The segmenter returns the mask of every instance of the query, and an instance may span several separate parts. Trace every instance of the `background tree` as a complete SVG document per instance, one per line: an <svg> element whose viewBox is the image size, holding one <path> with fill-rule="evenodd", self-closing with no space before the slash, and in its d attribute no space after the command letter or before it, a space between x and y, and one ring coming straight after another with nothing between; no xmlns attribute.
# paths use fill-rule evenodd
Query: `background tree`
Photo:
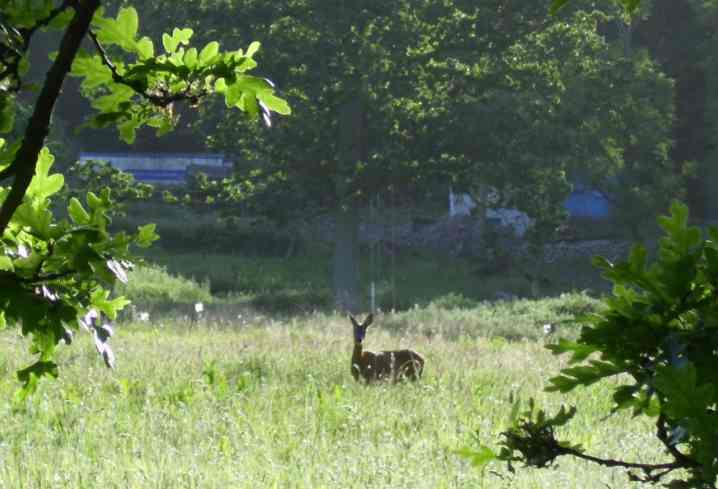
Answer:
<svg viewBox="0 0 718 489"><path fill-rule="evenodd" d="M483 183L502 190L504 203L525 211L538 222L537 231L552 230L561 218L561 205L570 189L568 182L601 189L615 204L614 213L628 228L634 228L667 207L670 198L680 191L681 180L674 177L670 167L670 126L672 118L672 84L644 52L628 56L596 29L596 25L621 21L621 11L608 6L602 11L594 11L578 2L550 22L541 20L546 12L519 6L497 8L502 22L488 27L490 35L466 37L448 50L437 70L426 77L427 93L442 95L433 97L451 117L436 116L434 122L444 158L449 161L472 160L463 181L476 185ZM451 32L462 32L455 25Z"/></svg>
<svg viewBox="0 0 718 489"><path fill-rule="evenodd" d="M557 438L556 430L570 421L577 411L575 407L560 410L554 417L549 416L531 400L527 410L521 414L519 401L515 402L511 426L503 433L498 454L488 447L460 452L480 467L495 459L506 461L511 472L516 461L539 469L551 466L558 457L567 455L605 466L628 469L631 480L656 484L671 476L671 480L666 487L687 488L715 488L718 481L718 445L715 434L716 418L716 388L713 374L716 364L715 283L718 229L710 228L706 237L700 228L688 226L688 207L674 202L670 215L658 220L664 232L655 261L648 263L647 250L643 245L635 245L627 261L614 264L598 257L595 262L614 284L613 293L606 301L606 308L599 313L578 320L584 325L576 342L564 340L548 347L557 354L572 353L571 364L550 381L548 391L568 392L580 386L588 386L616 375L626 375L629 381L614 388L612 412L630 408L634 414L655 419L655 439L664 447L668 461L659 464L589 455L582 446Z"/></svg>
<svg viewBox="0 0 718 489"><path fill-rule="evenodd" d="M669 153L676 178L685 179L688 186L686 198L694 217L715 219L718 212L718 203L715 198L715 141L713 136L718 122L718 115L715 110L715 90L711 89L715 80L715 62L716 12L715 1L672 0L618 0L614 3L623 5L627 13L622 22L616 22L606 30L607 36L614 38L622 37L629 40L632 47L647 50L664 73L675 82L674 115L671 125L671 138L674 142ZM565 0L560 0L552 2L552 10L556 11L564 5L576 3Z"/></svg>
<svg viewBox="0 0 718 489"><path fill-rule="evenodd" d="M412 93L409 52L417 40L411 2L387 3L372 1L332 4L291 0L268 5L261 2L233 2L233 7L247 13L238 21L226 26L226 35L232 37L244 31L267 41L270 51L275 46L286 46L286 52L264 63L271 72L275 66L288 66L284 76L276 79L279 87L292 87L285 92L302 124L278 124L272 135L261 135L246 131L246 126L234 117L217 121L213 111L206 111L200 124L217 129L208 139L210 144L244 160L262 162L259 170L274 190L287 195L281 188L301 188L298 210L306 210L307 206L331 209L336 225L336 241L334 255L334 290L339 307L354 310L358 307L357 277L359 208L367 203L367 199L400 183L405 190L420 174L420 167L403 156L404 142L399 133L401 122L390 110L394 102ZM258 176L251 165L239 181ZM205 11L200 18L212 16L211 12ZM238 145L238 138L247 139Z"/></svg>
<svg viewBox="0 0 718 489"><path fill-rule="evenodd" d="M245 0L231 3L244 14L230 23L223 14L224 4L205 3L180 14L222 30L228 42L248 32L282 54L263 63L272 72L288 66L275 81L286 93L299 117L281 122L272 133L258 134L235 117L219 118L209 105L194 126L210 145L234 157L238 163L232 194L250 199L261 195L281 197L257 200L253 209L272 215L305 215L308 209L332 209L338 222L334 264L336 296L355 297L358 211L374 194L419 195L432 186L453 184L464 189L487 184L499 189L503 204L516 206L537 219L539 234L551 232L563 215L562 202L570 191L570 181L579 176L612 192L629 186L615 184L617 174L636 173L634 187L641 198L655 188L660 199L619 200L619 210L640 208L640 217L666 206L667 184L659 178L643 179L665 164L669 141L665 122L671 118L671 84L648 59L640 56L629 61L596 31L596 24L616 18L620 12L607 6L601 14L574 8L559 18L546 19L544 6L531 1L508 5L496 1L431 4L409 0L388 7L370 1L330 6L295 0L267 5ZM642 128L631 124L640 118L650 118L650 139L634 144ZM652 98L658 103L650 112L645 102ZM592 154L582 145L593 141Z"/></svg>

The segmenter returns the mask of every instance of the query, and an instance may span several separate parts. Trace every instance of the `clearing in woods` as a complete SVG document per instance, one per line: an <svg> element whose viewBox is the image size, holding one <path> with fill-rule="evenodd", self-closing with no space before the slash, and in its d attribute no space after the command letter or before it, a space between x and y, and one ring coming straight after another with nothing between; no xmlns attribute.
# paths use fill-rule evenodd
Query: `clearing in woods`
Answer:
<svg viewBox="0 0 718 489"><path fill-rule="evenodd" d="M0 348L0 419L0 487L5 488L292 488L503 488L618 488L631 486L624 473L562 458L558 470L519 470L514 476L498 465L482 473L454 453L457 448L476 447L477 439L494 447L499 431L507 426L512 392L527 400L532 395L551 410L563 403L577 403L582 409L564 433L594 454L648 462L661 459L660 448L654 444L650 422L640 424L641 433L627 430L637 424L624 412L599 423L612 404L605 383L565 396L543 393L544 380L559 370L563 360L545 351L541 322L567 315L562 303L576 304L576 295L557 299L498 303L478 309L443 310L431 307L378 317L365 345L372 350L413 347L427 359L423 380L416 383L368 386L353 381L350 371L353 332L346 318L318 313L287 321L256 317L228 321L220 329L209 322L192 325L178 321L119 324L113 342L120 366L114 371L106 370L85 334L71 347L61 347L61 379L57 382L43 382L37 394L25 404L11 401L18 385L13 372L27 363L26 344L13 333L3 333ZM573 335L569 329L559 328L558 335Z"/></svg>

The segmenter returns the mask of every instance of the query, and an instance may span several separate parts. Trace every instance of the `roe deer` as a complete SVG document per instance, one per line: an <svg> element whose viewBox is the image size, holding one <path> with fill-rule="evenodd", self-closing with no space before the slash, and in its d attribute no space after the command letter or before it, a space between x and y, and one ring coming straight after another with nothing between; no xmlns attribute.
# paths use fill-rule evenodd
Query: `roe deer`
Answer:
<svg viewBox="0 0 718 489"><path fill-rule="evenodd" d="M374 352L364 351L362 343L366 334L366 330L373 320L373 315L369 314L363 323L359 324L353 316L348 315L353 325L354 339L354 347L351 362L351 371L354 378L358 381L362 378L368 383L378 380L390 379L394 382L404 378L416 380L423 374L424 358L412 350L403 350Z"/></svg>

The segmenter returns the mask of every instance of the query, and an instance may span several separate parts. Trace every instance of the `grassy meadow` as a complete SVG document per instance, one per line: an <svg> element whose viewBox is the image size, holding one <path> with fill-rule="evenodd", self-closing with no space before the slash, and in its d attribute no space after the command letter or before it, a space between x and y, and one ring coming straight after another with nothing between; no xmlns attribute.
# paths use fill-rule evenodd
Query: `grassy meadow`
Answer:
<svg viewBox="0 0 718 489"><path fill-rule="evenodd" d="M624 412L603 420L611 408L608 382L564 396L542 392L548 377L555 375L567 360L548 353L544 343L576 335L576 326L565 322L601 307L596 297L605 287L586 263L561 263L546 269L552 283L537 300L520 274L477 276L475 263L466 260L424 256L420 253L399 257L389 273L385 267L377 276L379 313L364 342L368 350L414 348L426 358L425 376L418 383L366 385L355 382L350 373L352 342L350 321L331 311L328 250L319 246L292 259L225 250L155 249L146 254L147 264L132 272L129 285L117 289L135 302L117 322L111 344L119 361L116 370L106 370L88 335L79 333L73 345L60 347L60 380L42 382L38 393L24 402L15 397L18 386L14 373L31 362L27 341L10 328L0 334L0 414L0 489L81 488L362 488L633 488L625 473L563 458L556 469L507 471L503 465L491 464L482 473L455 452L463 448L477 448L480 443L496 447L500 432L507 427L513 398L535 398L552 413L563 403L578 405L580 414L560 434L595 455L647 462L661 460L661 449L654 442L650 420L633 420ZM373 272L364 261L361 274L365 289ZM543 324L559 324L557 333L545 337ZM197 301L206 306L202 318L192 314Z"/></svg>
<svg viewBox="0 0 718 489"><path fill-rule="evenodd" d="M636 423L623 413L599 423L611 407L606 384L562 397L541 392L546 378L558 371L564 359L552 357L544 347L540 323L560 320L581 309L590 311L596 303L585 296L569 295L552 300L503 302L474 309L443 309L432 306L379 317L367 335L368 349L412 347L426 356L425 378L415 384L365 386L354 381L350 374L351 336L348 320L332 314L317 313L282 321L259 315L217 325L213 322L188 323L178 319L120 323L112 343L118 357L118 369L106 370L85 334L70 347L62 347L60 381L44 383L32 400L10 402L17 385L12 372L26 364L25 341L6 331L0 344L0 384L2 428L0 434L0 487L7 488L313 488L549 488L618 488L631 486L623 473L564 459L556 470L520 470L513 476L501 466L491 466L482 474L453 452L460 447L476 447L479 440L492 446L508 420L511 396L533 397L554 410L562 403L577 403L581 412L564 434L595 454L647 461L660 459L660 449L653 443L650 424ZM560 334L573 336L569 326L558 329Z"/></svg>

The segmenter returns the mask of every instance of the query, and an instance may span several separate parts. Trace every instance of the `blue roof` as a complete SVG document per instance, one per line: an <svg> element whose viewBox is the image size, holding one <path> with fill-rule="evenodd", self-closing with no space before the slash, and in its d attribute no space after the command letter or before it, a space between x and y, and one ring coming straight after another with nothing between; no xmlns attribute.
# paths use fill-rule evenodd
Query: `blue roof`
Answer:
<svg viewBox="0 0 718 489"><path fill-rule="evenodd" d="M160 158L164 159L177 158L188 158L192 159L201 158L223 158L226 156L221 153L167 153L163 152L159 153L118 152L80 152L78 158L85 158L89 159L94 158L100 159L105 158L119 157L128 158Z"/></svg>
<svg viewBox="0 0 718 489"><path fill-rule="evenodd" d="M568 197L564 203L564 207L569 213L571 217L585 217L598 219L609 218L611 211L611 205L608 199L601 192L594 190L582 190L575 191Z"/></svg>

